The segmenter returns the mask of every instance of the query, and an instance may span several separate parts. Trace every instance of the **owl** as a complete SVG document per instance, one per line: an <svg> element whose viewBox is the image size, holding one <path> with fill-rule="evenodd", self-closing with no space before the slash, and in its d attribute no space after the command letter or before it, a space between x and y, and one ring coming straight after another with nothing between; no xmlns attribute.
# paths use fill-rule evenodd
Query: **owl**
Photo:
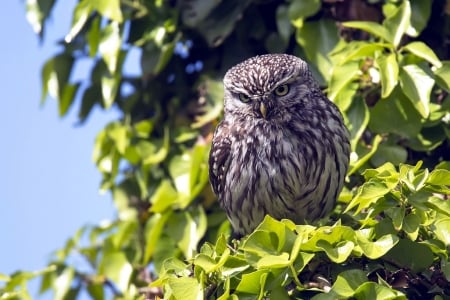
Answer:
<svg viewBox="0 0 450 300"><path fill-rule="evenodd" d="M295 56L284 54L268 54L250 58L229 69L224 78L224 116L214 132L209 159L209 176L212 187L233 228L234 234L238 237L251 233L268 214L276 219L289 219L298 224L310 223L327 215L333 208L344 183L344 179L348 168L350 148L348 131L344 124L340 111L321 91L317 82L313 77L306 62Z"/></svg>

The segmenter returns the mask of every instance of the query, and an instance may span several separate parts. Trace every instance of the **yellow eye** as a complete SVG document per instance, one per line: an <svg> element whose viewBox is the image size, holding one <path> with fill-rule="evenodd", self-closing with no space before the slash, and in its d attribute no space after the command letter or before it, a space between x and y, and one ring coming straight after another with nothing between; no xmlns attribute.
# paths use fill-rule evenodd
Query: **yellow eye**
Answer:
<svg viewBox="0 0 450 300"><path fill-rule="evenodd" d="M274 91L277 96L282 96L286 95L289 91L289 86L288 84L284 84L279 86L274 90L276 91Z"/></svg>
<svg viewBox="0 0 450 300"><path fill-rule="evenodd" d="M248 95L241 93L239 95L240 102L241 101L244 103L248 103L250 101L250 97Z"/></svg>

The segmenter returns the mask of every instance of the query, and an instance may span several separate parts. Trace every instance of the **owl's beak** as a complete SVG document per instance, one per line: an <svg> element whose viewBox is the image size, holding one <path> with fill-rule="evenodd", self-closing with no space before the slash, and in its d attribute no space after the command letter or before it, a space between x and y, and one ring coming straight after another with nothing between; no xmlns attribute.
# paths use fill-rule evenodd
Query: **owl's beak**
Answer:
<svg viewBox="0 0 450 300"><path fill-rule="evenodd" d="M259 108L262 115L265 120L267 113L267 108L265 104L263 104L265 103L261 101L260 103L260 107Z"/></svg>

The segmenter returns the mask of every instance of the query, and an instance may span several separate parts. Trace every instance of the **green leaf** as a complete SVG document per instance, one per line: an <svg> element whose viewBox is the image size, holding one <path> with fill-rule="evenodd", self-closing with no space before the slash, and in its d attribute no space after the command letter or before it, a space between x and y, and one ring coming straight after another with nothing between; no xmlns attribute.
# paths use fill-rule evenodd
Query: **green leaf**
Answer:
<svg viewBox="0 0 450 300"><path fill-rule="evenodd" d="M408 214L405 218L403 224L403 229L404 231L411 240L414 241L417 239L419 232L420 223L420 219L418 215L411 213L413 214Z"/></svg>
<svg viewBox="0 0 450 300"><path fill-rule="evenodd" d="M390 54L380 56L375 59L375 63L378 68L380 72L382 93L381 94L382 98L387 98L391 93L396 86L397 87L399 70L395 53L388 53Z"/></svg>
<svg viewBox="0 0 450 300"><path fill-rule="evenodd" d="M60 101L65 95L65 87L70 83L68 83L74 62L74 58L70 55L63 53L58 55L57 55L47 61L42 69L42 92L41 103L44 103L47 96L48 95ZM69 90L76 87L68 88Z"/></svg>
<svg viewBox="0 0 450 300"><path fill-rule="evenodd" d="M373 282L365 282L356 289L354 296L355 299L367 299L388 300L405 300L407 299L405 295L399 291Z"/></svg>
<svg viewBox="0 0 450 300"><path fill-rule="evenodd" d="M293 28L291 24L287 15L288 15L288 7L285 5L279 5L276 11L276 20L277 28L279 35L282 39L283 41L288 42L292 34L293 30Z"/></svg>
<svg viewBox="0 0 450 300"><path fill-rule="evenodd" d="M404 95L400 93L396 89L388 98L378 101L375 106L371 108L370 120L368 125L370 129L379 134L388 133L395 133L402 137L413 138L417 136L422 128L421 121L421 116L414 107L411 101Z"/></svg>
<svg viewBox="0 0 450 300"><path fill-rule="evenodd" d="M327 255L330 260L336 263L342 263L347 260L350 255L354 249L355 245L352 241L342 241L335 245L330 244L328 241L322 240L318 240L316 244L317 247L323 250Z"/></svg>
<svg viewBox="0 0 450 300"><path fill-rule="evenodd" d="M289 254L285 252L278 255L268 255L263 257L258 261L256 265L257 269L267 269L280 268L284 268L290 265Z"/></svg>
<svg viewBox="0 0 450 300"><path fill-rule="evenodd" d="M409 268L415 272L419 272L423 271L429 267L433 262L434 257L432 252L428 246L414 242L408 239L402 239L385 255L386 259L392 261L402 267Z"/></svg>
<svg viewBox="0 0 450 300"><path fill-rule="evenodd" d="M345 27L353 28L362 30L382 39L383 40L388 42L392 42L393 40L391 36L391 33L383 26L379 24L374 22L362 21L351 21L349 22L344 22L341 24Z"/></svg>
<svg viewBox="0 0 450 300"><path fill-rule="evenodd" d="M95 85L92 85L87 88L84 91L81 101L82 101L81 106L78 113L78 117L81 123L83 123L88 117L93 108L96 103L99 103L99 100L102 99L101 91L99 86Z"/></svg>
<svg viewBox="0 0 450 300"><path fill-rule="evenodd" d="M93 1L87 0L80 0L76 6L73 12L72 22L71 27L69 33L65 36L64 40L68 43L72 42L74 39L80 32L84 27L89 18L93 11Z"/></svg>
<svg viewBox="0 0 450 300"><path fill-rule="evenodd" d="M351 82L357 79L360 72L359 63L355 61L354 61L341 65L337 65L332 69L330 82L328 88L328 96L330 100L335 101L339 94L345 91L348 87Z"/></svg>
<svg viewBox="0 0 450 300"><path fill-rule="evenodd" d="M323 76L328 82L331 75L332 65L328 57L328 53L336 46L339 40L337 29L334 23L330 20L324 19L323 18L318 21L313 21L305 23L301 28L297 29L296 36L297 41L303 48L309 60L313 62L317 66ZM295 2L301 2L300 0Z"/></svg>
<svg viewBox="0 0 450 300"><path fill-rule="evenodd" d="M338 47L330 53L331 59L337 64L344 64L350 61L355 60L361 60L361 59L377 57L377 53L382 53L385 51L394 51L390 44L385 43L381 43L371 42L371 43L356 41L352 41L341 48Z"/></svg>
<svg viewBox="0 0 450 300"><path fill-rule="evenodd" d="M349 298L353 296L357 288L364 283L368 281L367 277L363 271L355 269L353 270L347 270L341 273L337 276L336 280L333 285L331 292L335 293L341 297Z"/></svg>
<svg viewBox="0 0 450 300"><path fill-rule="evenodd" d="M434 85L434 81L420 66L416 65L406 65L401 68L400 77L400 83L403 92L413 104L415 108L420 114L423 118L427 118L430 112L430 108L429 106L431 91Z"/></svg>
<svg viewBox="0 0 450 300"><path fill-rule="evenodd" d="M129 141L129 136L128 134L129 130L126 125L121 124L117 123L114 123L107 129L107 133L109 137L113 140L117 149L121 154L125 153L125 151L129 144L130 140Z"/></svg>
<svg viewBox="0 0 450 300"><path fill-rule="evenodd" d="M269 271L264 269L262 270L258 270L254 272L245 274L242 275L242 278L235 290L244 293L254 294L258 295L263 288L264 287L265 279L267 276Z"/></svg>
<svg viewBox="0 0 450 300"><path fill-rule="evenodd" d="M173 187L169 180L163 180L159 185L155 192L153 194L150 199L151 206L150 211L156 213L162 213L172 206L176 203L179 197L177 191Z"/></svg>
<svg viewBox="0 0 450 300"><path fill-rule="evenodd" d="M86 289L90 297L95 300L100 300L105 299L104 290L103 284L99 283L91 283L87 285Z"/></svg>
<svg viewBox="0 0 450 300"><path fill-rule="evenodd" d="M384 235L377 240L372 242L360 231L356 231L357 244L361 249L365 256L371 259L378 259L384 255L398 243L399 239L396 235L388 234Z"/></svg>
<svg viewBox="0 0 450 300"><path fill-rule="evenodd" d="M441 218L435 222L432 226L434 234L436 235L438 239L442 241L448 247L450 244L450 217L445 217L447 218Z"/></svg>
<svg viewBox="0 0 450 300"><path fill-rule="evenodd" d="M100 274L105 276L111 280L115 284L119 290L123 293L128 290L128 286L133 269L132 265L128 261L124 252L118 251L112 250L114 251L106 251L100 263L99 270Z"/></svg>
<svg viewBox="0 0 450 300"><path fill-rule="evenodd" d="M411 11L412 13L411 18L411 22L410 26L407 30L407 35L414 37L420 36L419 35L426 26L429 20L430 14L431 16L431 11L432 1L414 0L409 0L411 7Z"/></svg>
<svg viewBox="0 0 450 300"><path fill-rule="evenodd" d="M193 257L196 251L199 242L205 234L207 221L205 213L201 206L196 206L194 211L182 211L171 215L167 222L165 230L171 234L171 238L175 240L178 248L180 249L185 257L189 259Z"/></svg>
<svg viewBox="0 0 450 300"><path fill-rule="evenodd" d="M403 1L399 6L391 15L387 16L383 23L384 27L389 31L391 37L391 41L395 48L399 45L401 40L403 36L406 32L410 25L411 13L411 7L409 1Z"/></svg>
<svg viewBox="0 0 450 300"><path fill-rule="evenodd" d="M311 0L309 1L291 1L288 10L288 14L289 18L293 23L296 27L300 27L303 23L303 19L304 19L317 13L321 7L321 0Z"/></svg>
<svg viewBox="0 0 450 300"><path fill-rule="evenodd" d="M51 12L55 4L55 0L26 0L26 17L28 21L32 27L34 32L39 34L42 38L44 29L44 24Z"/></svg>
<svg viewBox="0 0 450 300"><path fill-rule="evenodd" d="M387 162L390 162L396 165L406 162L407 156L408 155L407 150L403 146L392 144L383 143L379 145L377 152L373 155L371 159L371 163L375 166L379 166Z"/></svg>
<svg viewBox="0 0 450 300"><path fill-rule="evenodd" d="M203 287L195 278L183 277L178 278L172 277L168 279L168 284L175 299L182 299L203 300L204 298L203 293Z"/></svg>
<svg viewBox="0 0 450 300"><path fill-rule="evenodd" d="M350 132L351 138L351 149L354 151L356 148L356 146L365 130L369 122L370 117L368 108L365 101L360 98L354 100L351 105L348 109L346 113L348 121L348 128Z"/></svg>
<svg viewBox="0 0 450 300"><path fill-rule="evenodd" d="M441 87L445 89L446 89L448 93L450 90L450 61L444 61L443 63L442 61L442 66L434 71L436 81Z"/></svg>
<svg viewBox="0 0 450 300"><path fill-rule="evenodd" d="M65 299L70 289L72 282L73 278L74 280L75 270L72 268L65 268L63 272L54 280L53 284L53 288L55 293L53 298L57 300L61 299Z"/></svg>
<svg viewBox="0 0 450 300"><path fill-rule="evenodd" d="M441 68L443 65L432 49L428 47L425 43L419 41L415 41L415 42L410 43L405 46L401 49L399 50L409 52L425 60L433 65L437 68Z"/></svg>
<svg viewBox="0 0 450 300"><path fill-rule="evenodd" d="M429 175L426 182L429 184L438 185L450 185L450 170L442 169L434 169Z"/></svg>
<svg viewBox="0 0 450 300"><path fill-rule="evenodd" d="M58 107L59 116L61 117L66 115L69 109L73 103L75 99L76 94L80 85L79 83L75 84L72 84L68 83L64 85L63 90L59 98Z"/></svg>
<svg viewBox="0 0 450 300"><path fill-rule="evenodd" d="M168 219L173 213L168 212L163 214L157 213L152 215L146 223L144 232L145 234L145 239L146 243L144 257L144 262L149 262L151 258L154 253L159 240Z"/></svg>
<svg viewBox="0 0 450 300"><path fill-rule="evenodd" d="M99 45L99 51L109 71L113 76L111 77L121 77L117 72L121 59L120 57L122 40L120 27L117 22L112 22L104 27L101 33L101 37Z"/></svg>
<svg viewBox="0 0 450 300"><path fill-rule="evenodd" d="M391 187L390 187L385 183L375 179L371 179L366 182L361 186L359 187L356 195L348 205L344 212L350 211L354 207L358 206L354 214L358 214L361 210L369 208L371 204L376 202L380 198L386 194L391 191Z"/></svg>
<svg viewBox="0 0 450 300"><path fill-rule="evenodd" d="M363 156L359 158L360 157L351 158L350 163L351 168L350 169L347 173L347 177L348 176L354 173L360 169L365 163L369 161L376 151L377 151L378 147L382 140L382 138L380 135L376 135L373 139L372 143L369 147L370 150L365 152Z"/></svg>
<svg viewBox="0 0 450 300"><path fill-rule="evenodd" d="M120 6L122 1L118 0L98 0L93 2L94 4L95 2L95 7L101 15L112 20L120 23L123 22L123 18Z"/></svg>

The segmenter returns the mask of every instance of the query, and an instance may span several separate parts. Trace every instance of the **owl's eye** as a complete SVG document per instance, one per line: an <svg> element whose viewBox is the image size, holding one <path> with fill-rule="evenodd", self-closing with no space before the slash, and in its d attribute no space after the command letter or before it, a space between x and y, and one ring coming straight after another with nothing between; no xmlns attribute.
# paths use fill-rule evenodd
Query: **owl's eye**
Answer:
<svg viewBox="0 0 450 300"><path fill-rule="evenodd" d="M241 93L239 95L240 102L241 101L244 103L248 103L250 101L250 97L248 95Z"/></svg>
<svg viewBox="0 0 450 300"><path fill-rule="evenodd" d="M289 86L288 84L284 84L279 86L274 90L274 93L278 96L282 96L286 95L289 91Z"/></svg>

